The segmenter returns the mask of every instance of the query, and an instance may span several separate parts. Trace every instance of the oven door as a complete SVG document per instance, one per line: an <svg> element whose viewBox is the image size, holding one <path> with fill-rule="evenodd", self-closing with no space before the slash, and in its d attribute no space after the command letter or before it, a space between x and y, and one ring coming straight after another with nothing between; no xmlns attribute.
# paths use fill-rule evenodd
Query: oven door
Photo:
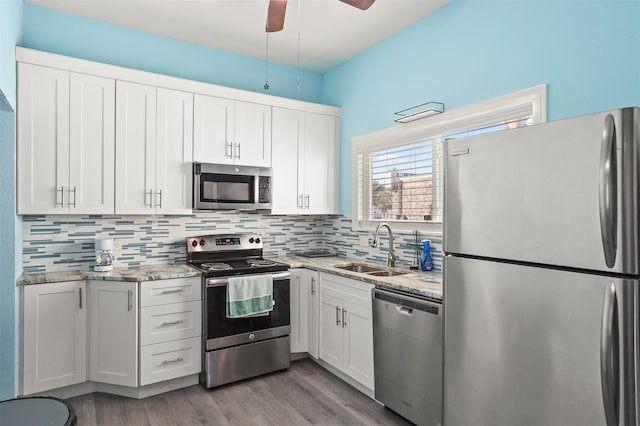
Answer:
<svg viewBox="0 0 640 426"><path fill-rule="evenodd" d="M207 351L283 336L290 334L290 272L273 273L273 298L274 302L273 309L268 315L248 318L226 318L227 290L227 278L205 278L205 297L204 302L205 306L204 329Z"/></svg>

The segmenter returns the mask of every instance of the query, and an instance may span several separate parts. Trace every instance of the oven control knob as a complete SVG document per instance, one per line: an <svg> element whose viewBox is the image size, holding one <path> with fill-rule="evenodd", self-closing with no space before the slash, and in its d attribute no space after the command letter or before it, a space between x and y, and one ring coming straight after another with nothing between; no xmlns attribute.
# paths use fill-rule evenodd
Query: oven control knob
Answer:
<svg viewBox="0 0 640 426"><path fill-rule="evenodd" d="M199 242L200 246L204 246L205 244L205 240L203 239L202 238Z"/></svg>
<svg viewBox="0 0 640 426"><path fill-rule="evenodd" d="M249 243L254 243L254 238L252 237L249 238Z"/></svg>
<svg viewBox="0 0 640 426"><path fill-rule="evenodd" d="M255 336L252 332L249 336L249 340L254 340L255 338Z"/></svg>
<svg viewBox="0 0 640 426"><path fill-rule="evenodd" d="M193 240L191 244L193 248L197 247L198 243L196 240Z"/></svg>
<svg viewBox="0 0 640 426"><path fill-rule="evenodd" d="M260 241L260 238L256 238L255 241L255 243L260 243L261 239Z"/></svg>

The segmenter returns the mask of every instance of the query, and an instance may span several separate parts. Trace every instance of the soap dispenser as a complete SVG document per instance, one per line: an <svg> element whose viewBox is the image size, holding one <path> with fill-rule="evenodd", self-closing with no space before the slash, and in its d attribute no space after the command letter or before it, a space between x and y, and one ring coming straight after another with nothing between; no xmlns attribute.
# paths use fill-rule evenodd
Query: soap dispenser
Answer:
<svg viewBox="0 0 640 426"><path fill-rule="evenodd" d="M423 252L420 265L422 271L433 271L433 263L430 251L430 240L422 240L423 246Z"/></svg>

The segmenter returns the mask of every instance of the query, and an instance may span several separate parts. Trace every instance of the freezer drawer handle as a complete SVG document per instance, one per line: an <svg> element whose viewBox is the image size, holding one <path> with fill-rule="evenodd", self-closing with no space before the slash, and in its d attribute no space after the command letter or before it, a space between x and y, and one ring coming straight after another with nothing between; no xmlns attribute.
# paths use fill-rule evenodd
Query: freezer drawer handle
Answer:
<svg viewBox="0 0 640 426"><path fill-rule="evenodd" d="M606 266L612 268L615 263L617 244L617 173L616 138L615 123L613 117L610 113L605 119L602 137L602 142L600 160L599 193L599 206L601 233Z"/></svg>
<svg viewBox="0 0 640 426"><path fill-rule="evenodd" d="M619 353L618 320L616 289L614 283L610 283L605 292L601 330L600 355L602 392L607 426L617 426L619 418Z"/></svg>

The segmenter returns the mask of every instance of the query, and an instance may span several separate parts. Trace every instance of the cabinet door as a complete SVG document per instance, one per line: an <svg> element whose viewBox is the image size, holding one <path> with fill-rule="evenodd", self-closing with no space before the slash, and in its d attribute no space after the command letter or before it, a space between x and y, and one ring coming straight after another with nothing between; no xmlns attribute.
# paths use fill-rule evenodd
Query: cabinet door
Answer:
<svg viewBox="0 0 640 426"><path fill-rule="evenodd" d="M234 159L233 141L234 137L234 121L235 101L227 99L195 94L194 99L194 139L193 160L199 162L221 164L234 164Z"/></svg>
<svg viewBox="0 0 640 426"><path fill-rule="evenodd" d="M307 271L304 269L290 269L291 275L290 298L291 304L290 308L291 318L291 353L308 352L308 337L309 323L308 298L310 294L308 290Z"/></svg>
<svg viewBox="0 0 640 426"><path fill-rule="evenodd" d="M24 286L23 328L23 394L26 395L84 382L87 378L86 333L87 316L86 303L86 281L74 281Z"/></svg>
<svg viewBox="0 0 640 426"><path fill-rule="evenodd" d="M138 366L138 335L137 282L97 281L89 281L90 298L89 371L89 377L91 381L133 387L137 386Z"/></svg>
<svg viewBox="0 0 640 426"><path fill-rule="evenodd" d="M154 214L153 192L155 188L155 155L156 133L156 89L149 86L117 81L116 88L116 214Z"/></svg>
<svg viewBox="0 0 640 426"><path fill-rule="evenodd" d="M264 167L271 167L272 154L271 149L271 106L237 101L236 100L235 105L234 150L235 164L242 165Z"/></svg>
<svg viewBox="0 0 640 426"><path fill-rule="evenodd" d="M154 198L155 210L157 214L192 214L192 181L193 139L193 95L189 93L164 89L157 89L157 129L156 160L156 181Z"/></svg>
<svg viewBox="0 0 640 426"><path fill-rule="evenodd" d="M18 62L18 83L17 92L18 102L17 127L17 214L53 214L68 213L69 209L68 193L69 189L69 72Z"/></svg>
<svg viewBox="0 0 640 426"><path fill-rule="evenodd" d="M304 212L312 214L326 214L337 213L337 194L338 170L336 140L336 117L312 113L305 113L304 136L304 144L300 153L299 168L301 174L300 181L304 182Z"/></svg>
<svg viewBox="0 0 640 426"><path fill-rule="evenodd" d="M113 214L115 206L114 196L115 146L115 80L74 73L70 73L70 177L69 190L70 212L77 214Z"/></svg>
<svg viewBox="0 0 640 426"><path fill-rule="evenodd" d="M343 371L350 376L370 389L374 389L373 350L373 335L372 310L355 305L343 302L343 308L344 350Z"/></svg>
<svg viewBox="0 0 640 426"><path fill-rule="evenodd" d="M342 313L341 308L343 304L342 300L336 298L325 294L320 294L320 308L319 347L320 351L319 358L331 365L342 371L343 367L344 333L342 327Z"/></svg>
<svg viewBox="0 0 640 426"><path fill-rule="evenodd" d="M303 132L304 120L304 112L274 107L272 119L272 134L273 138L272 147L272 214L298 214L302 212L301 198L302 190L299 186L298 173L298 154L300 139Z"/></svg>
<svg viewBox="0 0 640 426"><path fill-rule="evenodd" d="M318 359L319 353L319 297L319 274L317 271L307 270L307 276L309 296L307 299L308 304L307 308L309 313L308 326L308 351L311 356Z"/></svg>

